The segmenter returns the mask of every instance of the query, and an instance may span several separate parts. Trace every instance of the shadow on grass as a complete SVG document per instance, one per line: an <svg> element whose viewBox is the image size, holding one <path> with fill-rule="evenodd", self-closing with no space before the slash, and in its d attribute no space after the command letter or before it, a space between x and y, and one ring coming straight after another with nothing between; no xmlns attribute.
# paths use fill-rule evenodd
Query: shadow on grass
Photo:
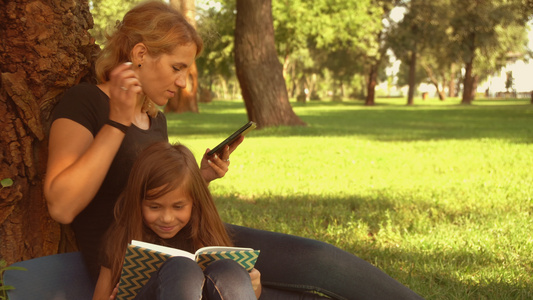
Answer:
<svg viewBox="0 0 533 300"><path fill-rule="evenodd" d="M321 102L302 106L295 106L296 114L309 125L307 126L266 128L252 132L250 136L276 136L280 137L301 136L358 136L381 141L418 141L452 139L480 139L487 138L508 140L513 143L533 143L533 126L531 122L533 115L533 105L487 106L463 106L459 105L437 106L423 106L411 107L385 104L378 107L365 107L357 102L327 103ZM169 136L194 136L217 137L229 135L248 121L243 102L218 102L201 106L201 113L167 114Z"/></svg>
<svg viewBox="0 0 533 300"><path fill-rule="evenodd" d="M493 266L501 266L506 263L492 253L481 251L477 253L464 249L440 249L437 245L433 248L410 251L394 246L383 246L387 241L376 242L376 239L382 239L378 230L391 219L385 212L395 210L399 204L396 200L385 198L373 199L361 197L333 197L327 198L315 196L261 197L245 199L239 196L230 196L224 197L216 196L217 205L225 221L235 224L296 235L319 240L333 244L375 265L391 276L412 289L427 299L531 299L533 288L529 274L500 275L495 279L486 279L494 277ZM431 203L417 203L415 208L422 212L437 208L443 216L433 222L454 223L465 215L476 215L475 219L483 219L486 213L481 210L462 211L448 210ZM357 219L368 225L368 232L356 233L353 228L347 232L340 231L329 234L329 225L335 228L337 222L357 222ZM529 282L514 281L516 278L522 278ZM514 273L521 273L519 266Z"/></svg>

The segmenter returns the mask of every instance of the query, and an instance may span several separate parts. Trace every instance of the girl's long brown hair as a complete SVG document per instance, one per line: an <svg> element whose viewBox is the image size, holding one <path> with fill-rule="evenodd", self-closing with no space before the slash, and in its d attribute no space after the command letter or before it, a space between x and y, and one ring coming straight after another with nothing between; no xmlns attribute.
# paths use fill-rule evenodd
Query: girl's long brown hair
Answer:
<svg viewBox="0 0 533 300"><path fill-rule="evenodd" d="M131 56L131 51L135 45L142 42L147 48L148 53L153 57L157 57L163 54L169 54L178 46L195 44L197 49L196 56L200 54L203 48L203 41L193 26L188 23L181 13L173 8L168 4L158 1L148 1L138 5L126 13L122 21L117 25L114 33L107 37L107 41L99 55L95 67L97 80L100 84L109 81L111 71L120 64L132 61ZM145 104L149 108L148 113L154 117L157 112L157 106ZM151 101L147 98L145 102Z"/></svg>
<svg viewBox="0 0 533 300"><path fill-rule="evenodd" d="M187 226L190 240L195 250L205 246L231 246L232 242L219 215L207 185L200 172L199 166L190 150L182 145L172 145L166 142L158 142L143 150L134 164L126 186L115 206L114 215L115 221L108 231L104 240L104 261L108 263L107 267L111 268L113 283L117 283L120 277L124 256L127 246L133 239L155 243L164 244L164 240L160 238L144 224L141 207L143 199L155 199L185 184L190 196L193 200L193 206L190 220Z"/></svg>

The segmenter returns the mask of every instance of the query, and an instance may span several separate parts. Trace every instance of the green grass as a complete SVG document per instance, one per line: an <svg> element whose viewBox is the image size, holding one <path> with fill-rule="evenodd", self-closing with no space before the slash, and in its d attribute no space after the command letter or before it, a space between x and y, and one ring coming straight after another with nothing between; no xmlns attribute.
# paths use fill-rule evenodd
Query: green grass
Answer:
<svg viewBox="0 0 533 300"><path fill-rule="evenodd" d="M376 107L366 107L360 102L311 102L304 105L292 102L295 112L309 125L305 127L287 127L269 128L252 132L232 155L230 169L226 177L210 184L222 217L227 222L263 229L284 232L329 242L370 262L409 287L427 299L533 299L533 107L528 100L476 100L472 106L461 106L456 98L442 102L432 99L407 107L405 99L377 99ZM179 141L189 146L199 158L207 147L213 147L247 120L243 103L238 101L216 102L200 105L200 114L167 114L171 142Z"/></svg>

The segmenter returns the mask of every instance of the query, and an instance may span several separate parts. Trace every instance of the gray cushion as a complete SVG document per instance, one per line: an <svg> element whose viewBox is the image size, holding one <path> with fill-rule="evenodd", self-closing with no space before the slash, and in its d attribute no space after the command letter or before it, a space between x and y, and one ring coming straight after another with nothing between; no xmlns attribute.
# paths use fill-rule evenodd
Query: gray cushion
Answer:
<svg viewBox="0 0 533 300"><path fill-rule="evenodd" d="M85 266L82 256L80 252L73 252L42 257L15 263L10 266L24 267L27 271L15 270L7 270L4 274L4 283L9 286L13 286L16 289L8 291L8 299L13 300L30 300L34 299L45 300L91 300L94 289L94 284Z"/></svg>

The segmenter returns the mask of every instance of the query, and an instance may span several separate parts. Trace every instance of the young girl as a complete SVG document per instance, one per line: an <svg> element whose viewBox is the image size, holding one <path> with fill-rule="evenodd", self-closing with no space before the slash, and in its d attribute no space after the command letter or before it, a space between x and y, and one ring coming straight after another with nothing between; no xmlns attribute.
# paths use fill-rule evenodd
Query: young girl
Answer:
<svg viewBox="0 0 533 300"><path fill-rule="evenodd" d="M173 247L192 252L204 246L232 246L232 243L220 218L208 188L193 154L183 145L171 145L166 142L158 142L145 149L134 164L125 189L119 198L114 210L115 222L105 236L102 257L103 264L97 283L93 299L114 299L117 292L116 285L120 278L124 256L128 244L132 239ZM135 299L201 299L249 299L259 298L261 292L260 275L256 269L249 273L235 262L230 260L223 260L212 263L203 272L195 262L187 258L176 257L167 260L140 291Z"/></svg>

